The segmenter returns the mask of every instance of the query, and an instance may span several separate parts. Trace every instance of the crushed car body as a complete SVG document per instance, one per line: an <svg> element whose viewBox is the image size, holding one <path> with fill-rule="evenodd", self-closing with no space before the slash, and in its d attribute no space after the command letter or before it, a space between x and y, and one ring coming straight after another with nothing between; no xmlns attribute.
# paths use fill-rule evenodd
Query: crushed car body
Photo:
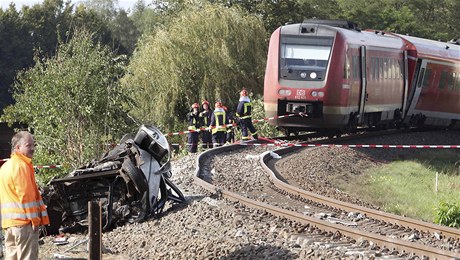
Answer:
<svg viewBox="0 0 460 260"><path fill-rule="evenodd" d="M98 161L94 161L72 172L67 176L63 178L52 180L46 189L43 196L48 208L48 212L52 224L47 228L48 234L56 234L60 232L75 232L82 231L87 228L88 201L100 201L102 208L102 225L104 231L127 223L140 222L155 216L161 213L167 201L178 202L185 202L185 198L181 192L171 181L170 147L165 137L155 126L141 126L134 138L128 135L122 138L119 144L107 153Z"/></svg>

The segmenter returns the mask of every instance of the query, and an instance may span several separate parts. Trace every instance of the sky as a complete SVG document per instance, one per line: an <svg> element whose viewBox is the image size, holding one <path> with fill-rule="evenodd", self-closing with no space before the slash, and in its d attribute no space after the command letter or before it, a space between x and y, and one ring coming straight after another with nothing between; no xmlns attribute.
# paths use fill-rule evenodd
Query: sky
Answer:
<svg viewBox="0 0 460 260"><path fill-rule="evenodd" d="M22 9L20 8L24 5L33 6L33 5L39 3L41 3L45 0L0 0L0 8L6 9L12 1L13 2L15 3L17 9ZM127 10L128 9L132 9L137 0L118 0L118 4L120 8ZM84 0L71 0L72 3L86 2Z"/></svg>

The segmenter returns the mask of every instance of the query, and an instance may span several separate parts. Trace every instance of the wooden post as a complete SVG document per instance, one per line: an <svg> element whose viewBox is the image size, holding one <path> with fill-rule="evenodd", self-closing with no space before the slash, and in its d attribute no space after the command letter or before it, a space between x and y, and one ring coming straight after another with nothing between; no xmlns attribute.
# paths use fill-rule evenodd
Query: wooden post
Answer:
<svg viewBox="0 0 460 260"><path fill-rule="evenodd" d="M102 243L102 235L101 212L101 202L89 201L88 204L88 223L89 231L88 229L89 241L89 260L100 260L102 257L101 247Z"/></svg>

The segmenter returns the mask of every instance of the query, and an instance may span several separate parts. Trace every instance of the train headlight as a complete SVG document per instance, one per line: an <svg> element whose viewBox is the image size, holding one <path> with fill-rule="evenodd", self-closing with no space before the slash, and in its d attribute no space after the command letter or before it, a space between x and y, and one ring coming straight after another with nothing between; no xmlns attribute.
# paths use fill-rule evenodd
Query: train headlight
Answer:
<svg viewBox="0 0 460 260"><path fill-rule="evenodd" d="M314 79L318 76L317 75L315 72L311 72L310 74L310 78L313 79Z"/></svg>
<svg viewBox="0 0 460 260"><path fill-rule="evenodd" d="M319 93L318 91L318 96L320 97L324 97L324 92L320 91Z"/></svg>
<svg viewBox="0 0 460 260"><path fill-rule="evenodd" d="M279 95L284 96L290 96L292 93L292 91L287 89L281 89L278 91Z"/></svg>
<svg viewBox="0 0 460 260"><path fill-rule="evenodd" d="M311 94L313 97L317 97L318 96L318 92L314 91L312 91Z"/></svg>
<svg viewBox="0 0 460 260"><path fill-rule="evenodd" d="M301 78L306 78L307 77L307 73L305 72L301 72L300 75Z"/></svg>

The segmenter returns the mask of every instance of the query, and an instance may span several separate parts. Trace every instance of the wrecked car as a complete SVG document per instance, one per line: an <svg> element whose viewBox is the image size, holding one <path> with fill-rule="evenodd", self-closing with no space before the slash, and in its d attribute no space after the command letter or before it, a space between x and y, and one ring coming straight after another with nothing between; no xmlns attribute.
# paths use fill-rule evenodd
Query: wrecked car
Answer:
<svg viewBox="0 0 460 260"><path fill-rule="evenodd" d="M128 135L123 137L118 145L104 155L100 160L92 162L75 170L63 178L51 180L43 196L48 209L51 224L47 229L48 234L56 234L60 231L65 232L73 232L82 231L87 228L88 206L88 201L99 201L102 206L102 225L104 232L126 223L140 222L160 214L168 200L180 203L185 201L183 194L171 181L170 147L165 137L155 126L141 126L134 138Z"/></svg>

